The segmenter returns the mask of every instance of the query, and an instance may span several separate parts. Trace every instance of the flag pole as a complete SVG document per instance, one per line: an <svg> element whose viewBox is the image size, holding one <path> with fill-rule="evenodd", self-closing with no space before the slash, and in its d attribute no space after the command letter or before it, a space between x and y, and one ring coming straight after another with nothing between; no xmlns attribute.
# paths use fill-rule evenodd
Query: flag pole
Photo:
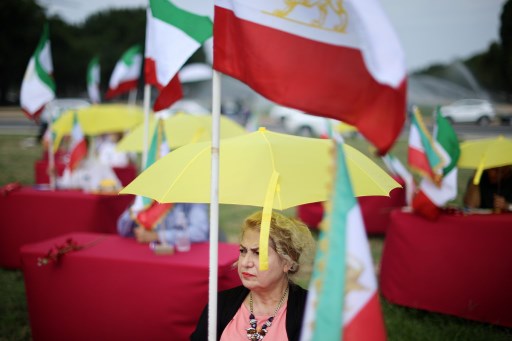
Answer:
<svg viewBox="0 0 512 341"><path fill-rule="evenodd" d="M150 84L145 84L144 91L143 106L144 111L143 142L143 146L141 162L141 166L140 170L143 171L145 167L147 161L148 145L149 116L150 106L151 88Z"/></svg>
<svg viewBox="0 0 512 341"><path fill-rule="evenodd" d="M211 149L211 186L210 209L210 242L209 265L209 282L208 327L208 340L213 341L217 340L216 334L217 318L218 265L218 246L219 212L219 165L220 131L220 99L221 91L220 80L221 74L217 71L213 70L212 87L212 134Z"/></svg>
<svg viewBox="0 0 512 341"><path fill-rule="evenodd" d="M47 129L49 131L48 138L49 143L48 144L48 166L47 170L49 178L49 185L51 190L55 190L56 188L56 169L55 164L54 153L53 148L54 150L53 131L52 133L53 125L53 111L52 113L51 111Z"/></svg>

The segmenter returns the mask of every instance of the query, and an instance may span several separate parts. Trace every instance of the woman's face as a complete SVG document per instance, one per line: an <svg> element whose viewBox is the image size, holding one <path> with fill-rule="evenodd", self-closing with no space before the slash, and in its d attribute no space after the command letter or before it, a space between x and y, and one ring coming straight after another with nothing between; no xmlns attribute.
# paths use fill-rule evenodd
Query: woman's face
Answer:
<svg viewBox="0 0 512 341"><path fill-rule="evenodd" d="M261 290L263 291L268 288L272 288L281 281L285 280L288 267L285 261L281 259L275 250L269 246L268 251L268 260L269 266L267 271L259 271L259 231L250 230L246 230L240 244L240 253L238 261L238 272L243 285L248 289L257 291Z"/></svg>

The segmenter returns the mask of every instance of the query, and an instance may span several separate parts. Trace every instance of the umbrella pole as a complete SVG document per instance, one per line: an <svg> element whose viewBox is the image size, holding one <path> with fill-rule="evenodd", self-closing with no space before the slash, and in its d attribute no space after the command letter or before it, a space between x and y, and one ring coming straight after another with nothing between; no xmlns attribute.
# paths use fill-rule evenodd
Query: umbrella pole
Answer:
<svg viewBox="0 0 512 341"><path fill-rule="evenodd" d="M141 166L140 170L143 171L145 168L147 160L148 146L149 115L150 107L151 87L149 84L145 84L144 91L143 105L144 113L143 139L143 146L141 162Z"/></svg>
<svg viewBox="0 0 512 341"><path fill-rule="evenodd" d="M56 187L56 169L55 164L54 153L53 148L54 150L53 131L52 133L53 125L53 114L51 114L50 117L47 128L49 132L48 137L49 135L48 152L48 164L47 173L48 171L50 189L55 191Z"/></svg>
<svg viewBox="0 0 512 341"><path fill-rule="evenodd" d="M221 92L220 81L220 73L214 69L212 83L212 127L211 158L211 186L210 209L210 241L209 264L209 287L208 332L208 340L213 341L217 340L216 334L217 318L217 302L218 280L218 240L219 218L219 158L220 136L220 96Z"/></svg>

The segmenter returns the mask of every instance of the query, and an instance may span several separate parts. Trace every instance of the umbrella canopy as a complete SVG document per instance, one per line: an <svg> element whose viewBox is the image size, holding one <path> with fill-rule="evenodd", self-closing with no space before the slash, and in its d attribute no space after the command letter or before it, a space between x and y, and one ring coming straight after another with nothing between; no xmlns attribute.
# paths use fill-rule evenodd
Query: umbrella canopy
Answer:
<svg viewBox="0 0 512 341"><path fill-rule="evenodd" d="M61 117L54 122L52 129L56 136L55 140L56 144L61 140L62 136L70 134L73 126L73 117L76 111L78 116L78 120L82 130L85 135L94 136L114 132L123 132L136 126L143 121L143 111L141 107L116 104L97 104L75 110L70 110L63 113Z"/></svg>
<svg viewBox="0 0 512 341"><path fill-rule="evenodd" d="M169 147L173 149L190 143L211 140L211 129L212 119L211 115L194 115L182 113L174 114L176 115L163 117L164 129ZM142 152L143 146L143 136L144 128L142 123L131 132L121 139L117 146L117 150L124 151ZM245 129L237 123L221 115L220 124L221 137L224 138L238 136L246 133ZM157 117L151 116L149 122L149 132L154 133L157 122ZM148 137L148 141L152 140L152 135Z"/></svg>
<svg viewBox="0 0 512 341"><path fill-rule="evenodd" d="M276 133L261 128L256 132L232 138L220 140L219 203L268 207L281 210L305 203L328 200L332 181L334 144L331 140L308 138ZM184 146L168 154L143 172L119 193L124 194L136 194L152 198L160 202L188 202L205 203L210 202L210 193L211 145L208 141ZM350 146L344 145L356 196L373 195L387 196L392 189L401 186L366 156Z"/></svg>
<svg viewBox="0 0 512 341"><path fill-rule="evenodd" d="M495 138L488 138L468 141L461 143L461 155L457 165L461 168L465 168L476 169L476 173L474 179L474 184L478 184L482 173L486 169L504 166L508 165L512 165L512 140L504 137L501 135Z"/></svg>

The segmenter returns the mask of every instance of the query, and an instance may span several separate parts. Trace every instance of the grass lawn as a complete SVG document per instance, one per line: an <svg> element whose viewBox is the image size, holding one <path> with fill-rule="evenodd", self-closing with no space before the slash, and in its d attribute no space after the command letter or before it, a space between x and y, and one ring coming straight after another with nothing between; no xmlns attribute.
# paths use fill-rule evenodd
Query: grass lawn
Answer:
<svg viewBox="0 0 512 341"><path fill-rule="evenodd" d="M381 300L389 340L432 340L472 340L476 341L501 340L512 340L512 330L487 324L478 323L450 316L402 307L388 303L385 299ZM23 273L17 270L0 269L0 341L30 340L31 336L24 290ZM0 186L10 182L17 181L23 184L34 184L34 163L41 155L42 147L34 143L33 137L27 136L0 136ZM257 209L253 207L228 205L220 205L220 226L230 242L237 242L239 226L242 219ZM381 236L371 236L369 240L375 265L378 269L385 237ZM368 155L372 155L367 143L359 139L348 139L347 143L357 148ZM406 141L399 141L392 152L405 163L406 147ZM467 179L471 176L471 171L461 171L459 177L459 193L463 193ZM308 274L299 281L302 285L307 286ZM290 209L283 212L291 216L295 213L294 209ZM452 204L460 204L460 196ZM375 160L381 165L381 160ZM4 225L0 228L9 228Z"/></svg>

